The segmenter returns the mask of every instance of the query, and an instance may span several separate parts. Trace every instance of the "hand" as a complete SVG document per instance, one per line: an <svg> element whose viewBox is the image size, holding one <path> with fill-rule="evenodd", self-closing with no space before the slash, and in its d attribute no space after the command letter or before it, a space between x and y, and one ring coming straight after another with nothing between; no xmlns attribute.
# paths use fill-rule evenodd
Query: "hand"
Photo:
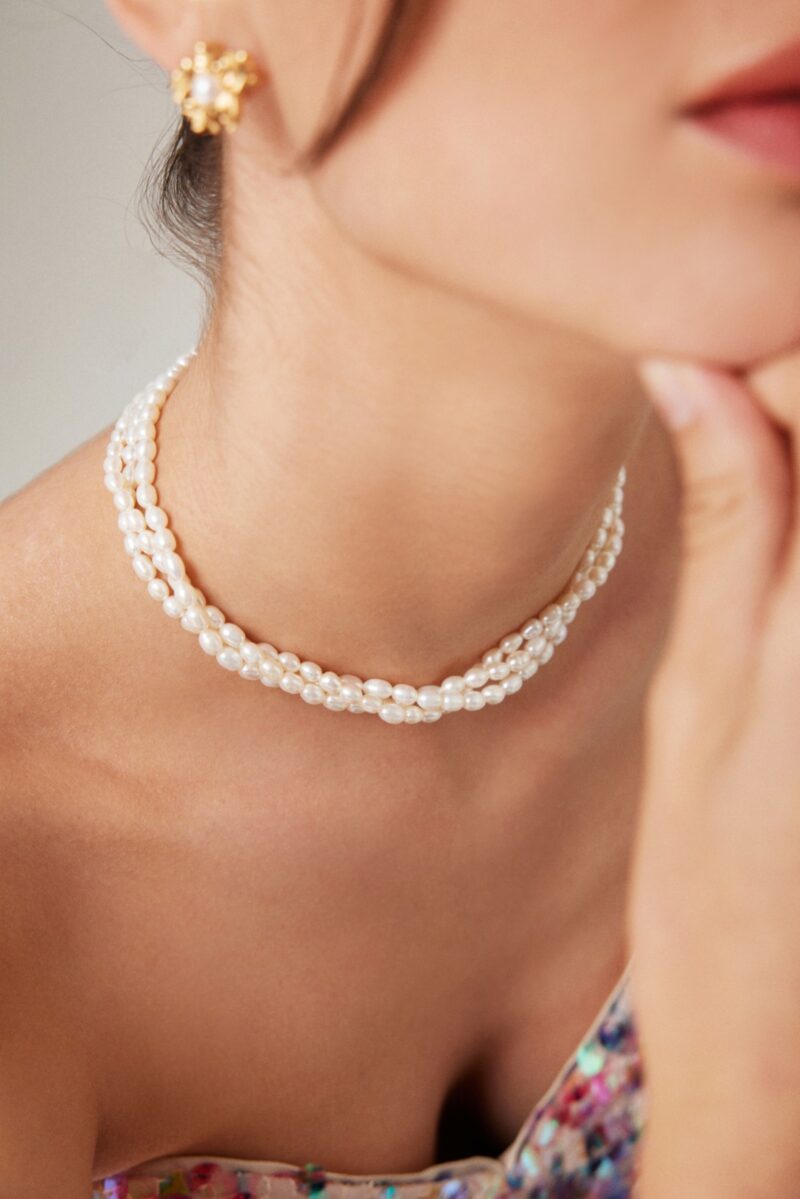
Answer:
<svg viewBox="0 0 800 1199"><path fill-rule="evenodd" d="M643 1056L647 1105L637 1197L649 1199L796 1199L800 1194L800 489L800 353L768 364L744 379L730 372L687 363L642 363L642 379L672 434L683 482L683 560L669 638L648 698L645 781L628 896L628 926L633 958L631 992Z"/></svg>

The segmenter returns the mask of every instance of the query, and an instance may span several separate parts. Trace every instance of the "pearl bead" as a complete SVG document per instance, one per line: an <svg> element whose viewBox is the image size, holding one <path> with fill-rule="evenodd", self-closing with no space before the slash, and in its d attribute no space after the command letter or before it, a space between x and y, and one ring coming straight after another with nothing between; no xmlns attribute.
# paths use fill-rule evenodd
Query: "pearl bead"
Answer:
<svg viewBox="0 0 800 1199"><path fill-rule="evenodd" d="M154 441L150 440L135 441L134 455L137 460L153 460L156 456L156 445Z"/></svg>
<svg viewBox="0 0 800 1199"><path fill-rule="evenodd" d="M165 527L167 521L166 512L156 505L149 505L145 511L145 519L148 526L154 530Z"/></svg>
<svg viewBox="0 0 800 1199"><path fill-rule="evenodd" d="M452 690L445 692L443 690L442 699L442 709L447 712L461 710L464 705L464 693Z"/></svg>
<svg viewBox="0 0 800 1199"><path fill-rule="evenodd" d="M298 675L290 671L285 671L280 680L279 686L285 691L291 694L295 694L300 692L304 684Z"/></svg>
<svg viewBox="0 0 800 1199"><path fill-rule="evenodd" d="M476 690L467 690L464 696L464 707L466 710L473 711L479 710L485 706L486 701L482 691Z"/></svg>
<svg viewBox="0 0 800 1199"><path fill-rule="evenodd" d="M517 650L522 645L523 637L521 633L515 633L507 636L500 641L500 648L504 653L509 654Z"/></svg>
<svg viewBox="0 0 800 1199"><path fill-rule="evenodd" d="M542 634L544 626L538 618L532 620L526 624L522 630L522 633L525 640L532 640Z"/></svg>
<svg viewBox="0 0 800 1199"><path fill-rule="evenodd" d="M206 615L209 623L212 628L221 628L225 621L224 615L222 613L219 609L212 605L208 605L206 608Z"/></svg>
<svg viewBox="0 0 800 1199"><path fill-rule="evenodd" d="M192 74L190 87L191 97L203 105L211 105L221 89L218 80L212 75L205 73Z"/></svg>
<svg viewBox="0 0 800 1199"><path fill-rule="evenodd" d="M173 584L173 592L184 606L194 605L196 601L195 588L185 579L180 579Z"/></svg>
<svg viewBox="0 0 800 1199"><path fill-rule="evenodd" d="M139 541L139 535L131 532L132 533L126 533L123 542L126 551L129 555L133 555L139 552L140 548Z"/></svg>
<svg viewBox="0 0 800 1199"><path fill-rule="evenodd" d="M502 661L492 664L488 669L489 678L497 682L503 679L510 673L510 668L507 662Z"/></svg>
<svg viewBox="0 0 800 1199"><path fill-rule="evenodd" d="M466 687L476 689L482 688L489 679L488 671L482 666L474 666L465 672L464 678Z"/></svg>
<svg viewBox="0 0 800 1199"><path fill-rule="evenodd" d="M383 702L384 702L382 698L377 696L365 695L362 702L363 711L371 713L378 713Z"/></svg>
<svg viewBox="0 0 800 1199"><path fill-rule="evenodd" d="M405 722L406 715L404 709L401 705L394 703L383 703L380 708L378 714L386 722L392 724L397 724Z"/></svg>
<svg viewBox="0 0 800 1199"><path fill-rule="evenodd" d="M238 673L243 678L254 681L258 680L260 677L258 668L251 664L244 662Z"/></svg>
<svg viewBox="0 0 800 1199"><path fill-rule="evenodd" d="M552 656L555 648L551 642L547 642L545 648L539 656L539 660L540 664L548 662Z"/></svg>
<svg viewBox="0 0 800 1199"><path fill-rule="evenodd" d="M133 477L137 484L144 483L152 483L155 477L155 464L150 460L144 460L137 463L133 472Z"/></svg>
<svg viewBox="0 0 800 1199"><path fill-rule="evenodd" d="M521 671L528 663L531 659L531 655L529 651L525 650L519 650L509 655L508 664L511 670L517 672Z"/></svg>
<svg viewBox="0 0 800 1199"><path fill-rule="evenodd" d="M441 689L436 685L427 685L418 689L417 699L416 701L419 707L427 711L435 710L441 708L442 702L442 696Z"/></svg>
<svg viewBox="0 0 800 1199"><path fill-rule="evenodd" d="M237 648L245 641L245 635L242 629L237 625L230 623L224 623L220 629L220 633L224 642L231 647Z"/></svg>
<svg viewBox="0 0 800 1199"><path fill-rule="evenodd" d="M528 648L529 652L537 657L541 656L545 649L547 644L547 640L542 634L536 637L529 643Z"/></svg>
<svg viewBox="0 0 800 1199"><path fill-rule="evenodd" d="M204 614L198 607L193 605L185 610L180 619L181 626L188 631L194 633L198 634L202 632L206 629L206 622Z"/></svg>
<svg viewBox="0 0 800 1199"><path fill-rule="evenodd" d="M440 686L443 694L448 693L459 693L463 692L465 685L465 680L463 676L457 675L449 676L443 680Z"/></svg>
<svg viewBox="0 0 800 1199"><path fill-rule="evenodd" d="M300 663L299 672L301 677L311 683L318 684L322 674L321 668L317 663L307 660Z"/></svg>
<svg viewBox="0 0 800 1199"><path fill-rule="evenodd" d="M496 683L492 683L483 688L482 694L486 702L490 704L499 704L505 699L506 693L502 686Z"/></svg>
<svg viewBox="0 0 800 1199"><path fill-rule="evenodd" d="M325 694L322 689L317 683L311 682L306 682L302 687L300 694L305 701L310 704L318 704L323 702L325 698Z"/></svg>
<svg viewBox="0 0 800 1199"><path fill-rule="evenodd" d="M414 705L408 707L404 707L404 722L410 724L414 724L422 722L424 718L421 709Z"/></svg>
<svg viewBox="0 0 800 1199"><path fill-rule="evenodd" d="M370 678L365 681L363 685L363 690L366 695L383 699L387 698L391 695L392 687L388 681L376 678Z"/></svg>
<svg viewBox="0 0 800 1199"><path fill-rule="evenodd" d="M144 581L149 581L155 578L155 569L151 560L147 557L137 552L132 559L132 564L134 571L138 577Z"/></svg>
<svg viewBox="0 0 800 1199"><path fill-rule="evenodd" d="M239 651L242 658L246 663L258 667L263 657L263 654L258 645L246 639L239 645Z"/></svg>
<svg viewBox="0 0 800 1199"><path fill-rule="evenodd" d="M165 573L178 579L185 575L185 567L181 558L173 551L159 551L161 559L164 564L163 569Z"/></svg>
<svg viewBox="0 0 800 1199"><path fill-rule="evenodd" d="M417 688L411 685L402 683L395 685L392 689L392 697L397 704L405 707L414 704L417 698Z"/></svg>
<svg viewBox="0 0 800 1199"><path fill-rule="evenodd" d="M215 656L223 650L223 643L221 638L217 632L211 629L205 629L199 634L198 641L203 651L207 654Z"/></svg>
<svg viewBox="0 0 800 1199"><path fill-rule="evenodd" d="M330 710L335 711L342 711L346 709L347 705L346 701L339 694L327 694L324 701L324 706Z"/></svg>
<svg viewBox="0 0 800 1199"><path fill-rule="evenodd" d="M339 695L340 681L338 676L335 672L327 671L320 676L319 684L326 693Z"/></svg>
<svg viewBox="0 0 800 1199"><path fill-rule="evenodd" d="M591 598L595 594L596 588L595 583L590 579L586 578L579 583L576 589L579 596L584 600Z"/></svg>
<svg viewBox="0 0 800 1199"><path fill-rule="evenodd" d="M179 618L183 612L183 606L175 596L170 595L163 601L162 608L167 615L174 619Z"/></svg>
<svg viewBox="0 0 800 1199"><path fill-rule="evenodd" d="M277 662L271 659L265 659L260 663L259 668L260 679L265 685L273 687L278 686L283 675L283 669Z"/></svg>
<svg viewBox="0 0 800 1199"><path fill-rule="evenodd" d="M351 702L361 701L362 696L361 688L351 683L342 681L340 687L340 694L346 701Z"/></svg>
<svg viewBox="0 0 800 1199"><path fill-rule="evenodd" d="M483 665L489 667L494 664L501 662L503 659L503 651L498 647L494 647L484 653L481 660Z"/></svg>
<svg viewBox="0 0 800 1199"><path fill-rule="evenodd" d="M123 511L132 508L134 501L132 496L127 489L120 489L113 492L113 501L118 510Z"/></svg>
<svg viewBox="0 0 800 1199"><path fill-rule="evenodd" d="M225 670L236 671L240 670L242 663L241 657L237 651L230 647L226 647L217 653L216 660Z"/></svg>
<svg viewBox="0 0 800 1199"><path fill-rule="evenodd" d="M153 546L157 549L167 551L174 550L176 546L176 540L172 531L166 528L161 527L152 533Z"/></svg>
<svg viewBox="0 0 800 1199"><path fill-rule="evenodd" d="M523 680L520 674L511 674L502 680L500 684L506 694L511 694L519 691L523 684Z"/></svg>
<svg viewBox="0 0 800 1199"><path fill-rule="evenodd" d="M148 585L148 591L152 598L161 602L169 596L169 589L167 584L164 580L156 578L152 580Z"/></svg>

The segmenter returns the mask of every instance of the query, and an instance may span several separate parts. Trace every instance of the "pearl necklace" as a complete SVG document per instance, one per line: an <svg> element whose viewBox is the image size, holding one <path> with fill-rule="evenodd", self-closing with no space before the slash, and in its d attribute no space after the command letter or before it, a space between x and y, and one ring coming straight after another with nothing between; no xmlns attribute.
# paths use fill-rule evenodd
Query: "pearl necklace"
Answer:
<svg viewBox="0 0 800 1199"><path fill-rule="evenodd" d="M154 485L157 449L156 428L162 406L198 349L182 356L128 403L110 435L104 462L104 478L118 512L118 523L134 572L167 615L196 637L201 649L227 670L332 710L376 714L389 724L435 722L444 714L461 710L473 711L502 702L552 658L555 647L563 641L581 603L591 598L606 580L621 551L624 528L622 512L626 467L621 467L597 531L561 594L537 615L499 641L461 675L448 676L441 683L420 686L336 673L271 644L253 642L191 583Z"/></svg>

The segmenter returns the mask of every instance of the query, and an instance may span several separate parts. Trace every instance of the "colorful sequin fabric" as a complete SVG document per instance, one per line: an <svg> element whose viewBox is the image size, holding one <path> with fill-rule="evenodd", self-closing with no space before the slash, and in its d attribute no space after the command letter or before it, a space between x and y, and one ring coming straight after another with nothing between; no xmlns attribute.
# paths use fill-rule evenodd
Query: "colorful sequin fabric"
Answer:
<svg viewBox="0 0 800 1199"><path fill-rule="evenodd" d="M630 963L573 1055L523 1125L514 1141L498 1159L478 1156L440 1164L416 1173L373 1176L336 1173L312 1162L302 1167L286 1163L204 1156L161 1157L95 1183L91 1199L159 1199L163 1196L187 1196L193 1199L461 1199L631 1199L635 1199L637 1145L644 1127L646 1102L638 1040L630 1005Z"/></svg>

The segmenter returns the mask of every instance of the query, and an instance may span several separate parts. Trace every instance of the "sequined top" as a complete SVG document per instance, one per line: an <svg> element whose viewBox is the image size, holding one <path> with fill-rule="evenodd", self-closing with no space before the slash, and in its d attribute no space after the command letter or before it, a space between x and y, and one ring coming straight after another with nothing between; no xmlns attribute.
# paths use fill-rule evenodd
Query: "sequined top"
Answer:
<svg viewBox="0 0 800 1199"><path fill-rule="evenodd" d="M91 1199L159 1199L163 1196L188 1196L196 1199L379 1199L509 1199L515 1191L525 1199L635 1199L637 1144L644 1127L646 1100L637 1035L630 1002L631 959L576 1049L523 1124L511 1145L497 1158L478 1156L438 1164L420 1171L381 1175L358 1175L329 1171L318 1163L297 1164L213 1156L175 1156L152 1159L126 1171L95 1182Z"/></svg>

